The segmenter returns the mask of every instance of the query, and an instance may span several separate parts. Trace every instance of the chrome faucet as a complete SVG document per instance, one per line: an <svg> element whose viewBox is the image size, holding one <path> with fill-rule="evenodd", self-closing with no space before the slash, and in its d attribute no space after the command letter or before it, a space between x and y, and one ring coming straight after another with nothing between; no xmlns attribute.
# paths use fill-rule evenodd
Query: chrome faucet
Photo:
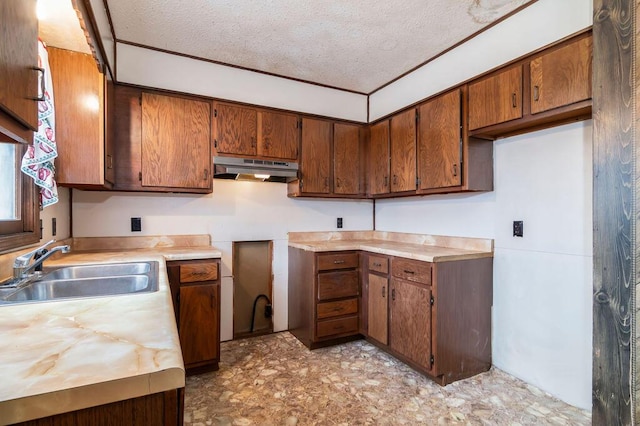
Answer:
<svg viewBox="0 0 640 426"><path fill-rule="evenodd" d="M25 277L39 266L43 264L44 261L57 252L66 253L70 252L70 245L57 246L47 252L46 248L57 241L54 239L39 247L30 252L24 254L16 258L13 265L13 275L15 279L20 279ZM32 258L36 257L36 260L30 264Z"/></svg>

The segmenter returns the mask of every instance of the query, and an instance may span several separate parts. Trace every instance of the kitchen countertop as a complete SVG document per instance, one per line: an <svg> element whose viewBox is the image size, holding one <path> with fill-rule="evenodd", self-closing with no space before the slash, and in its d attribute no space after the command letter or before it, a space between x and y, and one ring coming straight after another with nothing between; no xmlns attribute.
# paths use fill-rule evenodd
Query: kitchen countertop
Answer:
<svg viewBox="0 0 640 426"><path fill-rule="evenodd" d="M216 248L206 247L170 247L139 249L74 252L46 262L46 266L141 261L159 261L159 291L151 293L0 306L0 425L33 419L183 387L185 383L185 374L165 264L165 260L177 260L218 258L222 255Z"/></svg>
<svg viewBox="0 0 640 426"><path fill-rule="evenodd" d="M493 240L472 238L452 237L372 231L347 231L343 232L330 232L290 233L288 246L308 251L317 252L360 250L375 253L431 262L441 262L493 257Z"/></svg>

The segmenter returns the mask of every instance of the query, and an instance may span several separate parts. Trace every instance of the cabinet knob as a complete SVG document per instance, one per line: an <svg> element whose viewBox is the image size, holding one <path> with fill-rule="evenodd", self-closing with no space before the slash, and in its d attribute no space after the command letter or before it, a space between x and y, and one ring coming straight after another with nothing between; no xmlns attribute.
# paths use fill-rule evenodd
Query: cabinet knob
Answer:
<svg viewBox="0 0 640 426"><path fill-rule="evenodd" d="M534 101L539 101L539 86L537 85L535 85L533 89L534 89L534 93L533 97Z"/></svg>

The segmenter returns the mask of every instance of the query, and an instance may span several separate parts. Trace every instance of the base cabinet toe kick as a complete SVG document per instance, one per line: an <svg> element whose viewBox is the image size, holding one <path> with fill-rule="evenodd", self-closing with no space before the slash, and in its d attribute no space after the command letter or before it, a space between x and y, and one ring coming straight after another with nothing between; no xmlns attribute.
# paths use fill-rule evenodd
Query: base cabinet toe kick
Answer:
<svg viewBox="0 0 640 426"><path fill-rule="evenodd" d="M332 345L364 337L371 343L442 385L473 376L491 368L491 323L493 267L493 257L485 257L446 261L428 262L362 251L314 252L289 246L289 331L310 349Z"/></svg>

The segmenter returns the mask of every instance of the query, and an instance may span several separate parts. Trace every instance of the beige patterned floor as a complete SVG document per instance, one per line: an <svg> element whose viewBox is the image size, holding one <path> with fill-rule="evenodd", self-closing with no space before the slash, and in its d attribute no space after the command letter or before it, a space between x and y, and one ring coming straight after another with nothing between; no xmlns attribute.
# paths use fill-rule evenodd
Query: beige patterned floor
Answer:
<svg viewBox="0 0 640 426"><path fill-rule="evenodd" d="M187 378L185 405L185 425L447 425L452 424L475 425L591 425L590 413L568 405L497 369L470 379L441 387L365 341L358 341L328 348L310 351L288 332L223 343L220 371Z"/></svg>

